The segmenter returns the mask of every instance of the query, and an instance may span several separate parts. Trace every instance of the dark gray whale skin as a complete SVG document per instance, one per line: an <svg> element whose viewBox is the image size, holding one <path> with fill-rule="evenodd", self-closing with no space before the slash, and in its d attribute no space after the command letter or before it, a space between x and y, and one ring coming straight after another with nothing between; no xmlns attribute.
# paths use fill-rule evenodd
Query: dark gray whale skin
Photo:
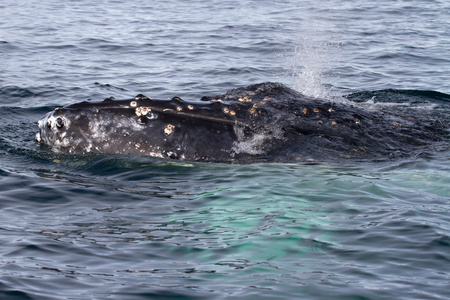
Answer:
<svg viewBox="0 0 450 300"><path fill-rule="evenodd" d="M74 154L101 153L112 154L134 154L191 161L234 163L314 161L371 160L383 160L413 155L435 142L443 141L449 133L438 121L430 119L422 120L406 115L369 110L350 105L307 97L279 83L268 82L228 91L222 95L211 97L203 97L201 101L189 102L176 97L171 100L156 100L140 95L128 100L115 100L109 98L99 102L83 102L55 109L38 122L39 131L36 136L37 141L50 147L53 151Z"/></svg>

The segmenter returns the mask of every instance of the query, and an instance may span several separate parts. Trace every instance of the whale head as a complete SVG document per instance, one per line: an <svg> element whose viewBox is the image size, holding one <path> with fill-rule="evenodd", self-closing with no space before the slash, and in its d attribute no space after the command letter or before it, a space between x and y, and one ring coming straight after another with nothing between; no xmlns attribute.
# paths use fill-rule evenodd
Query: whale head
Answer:
<svg viewBox="0 0 450 300"><path fill-rule="evenodd" d="M235 117L235 112L227 108L221 102L213 103L186 102L177 97L170 100L154 100L139 94L134 99L117 101L109 98L99 102L83 102L59 108L46 114L38 123L39 131L36 135L37 141L50 147L53 151L74 154L101 153L118 154L137 154L155 157L166 157L184 160L203 160L208 161L211 156L216 161L229 161L233 155L233 144L236 139L235 125L240 123Z"/></svg>

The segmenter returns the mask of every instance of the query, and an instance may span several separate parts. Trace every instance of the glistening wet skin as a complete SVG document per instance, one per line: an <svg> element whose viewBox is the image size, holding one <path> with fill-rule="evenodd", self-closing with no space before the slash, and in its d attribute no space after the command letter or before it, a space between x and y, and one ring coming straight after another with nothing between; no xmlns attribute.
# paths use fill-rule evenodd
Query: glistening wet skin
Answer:
<svg viewBox="0 0 450 300"><path fill-rule="evenodd" d="M222 162L231 163L315 161L366 160L378 160L407 157L428 144L445 140L448 134L444 123L427 115L426 119L416 112L414 118L397 112L387 113L335 102L307 97L281 84L269 82L232 90L214 97L203 97L201 102L187 102L178 97L167 101L154 99L140 95L131 100L113 100L109 98L101 102L84 102L63 107L49 113L38 123L39 131L35 139L60 151L73 154L101 153L114 154L135 154L190 161Z"/></svg>

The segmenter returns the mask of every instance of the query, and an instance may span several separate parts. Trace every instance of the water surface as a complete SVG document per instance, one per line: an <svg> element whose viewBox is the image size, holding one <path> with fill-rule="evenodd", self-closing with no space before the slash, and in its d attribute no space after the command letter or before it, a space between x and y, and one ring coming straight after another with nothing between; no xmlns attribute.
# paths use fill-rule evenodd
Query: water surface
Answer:
<svg viewBox="0 0 450 300"><path fill-rule="evenodd" d="M0 295L2 299L144 299L148 298L223 299L447 299L450 279L450 174L448 145L441 145L416 157L379 163L315 164L267 164L233 165L179 162L132 156L73 156L41 151L34 141L37 120L53 108L88 99L129 98L140 93L163 99L179 96L192 101L233 88L266 81L279 81L310 96L345 102L340 96L363 91L367 109L396 109L401 105L411 105L425 113L441 113L448 121L450 8L447 1L288 1L137 1L5 1L0 2L0 243ZM386 96L407 89L403 98ZM392 88L391 94L379 91Z"/></svg>

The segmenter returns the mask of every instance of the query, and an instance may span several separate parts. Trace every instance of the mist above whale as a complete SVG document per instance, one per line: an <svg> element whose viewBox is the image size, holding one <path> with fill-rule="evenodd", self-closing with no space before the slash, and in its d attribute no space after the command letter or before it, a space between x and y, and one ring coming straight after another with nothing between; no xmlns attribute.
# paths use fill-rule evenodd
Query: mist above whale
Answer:
<svg viewBox="0 0 450 300"><path fill-rule="evenodd" d="M313 161L367 160L382 160L409 156L434 143L448 139L448 132L443 123L436 119L366 109L352 105L307 97L279 83L268 82L231 90L222 95L211 97L204 97L199 101L185 101L178 97L167 100L156 100L142 95L126 100L115 100L109 97L103 101L82 102L55 109L44 116L38 123L39 131L36 135L37 142L50 147L53 151L74 154L100 153L111 154L133 154L190 161L199 161L233 163Z"/></svg>

